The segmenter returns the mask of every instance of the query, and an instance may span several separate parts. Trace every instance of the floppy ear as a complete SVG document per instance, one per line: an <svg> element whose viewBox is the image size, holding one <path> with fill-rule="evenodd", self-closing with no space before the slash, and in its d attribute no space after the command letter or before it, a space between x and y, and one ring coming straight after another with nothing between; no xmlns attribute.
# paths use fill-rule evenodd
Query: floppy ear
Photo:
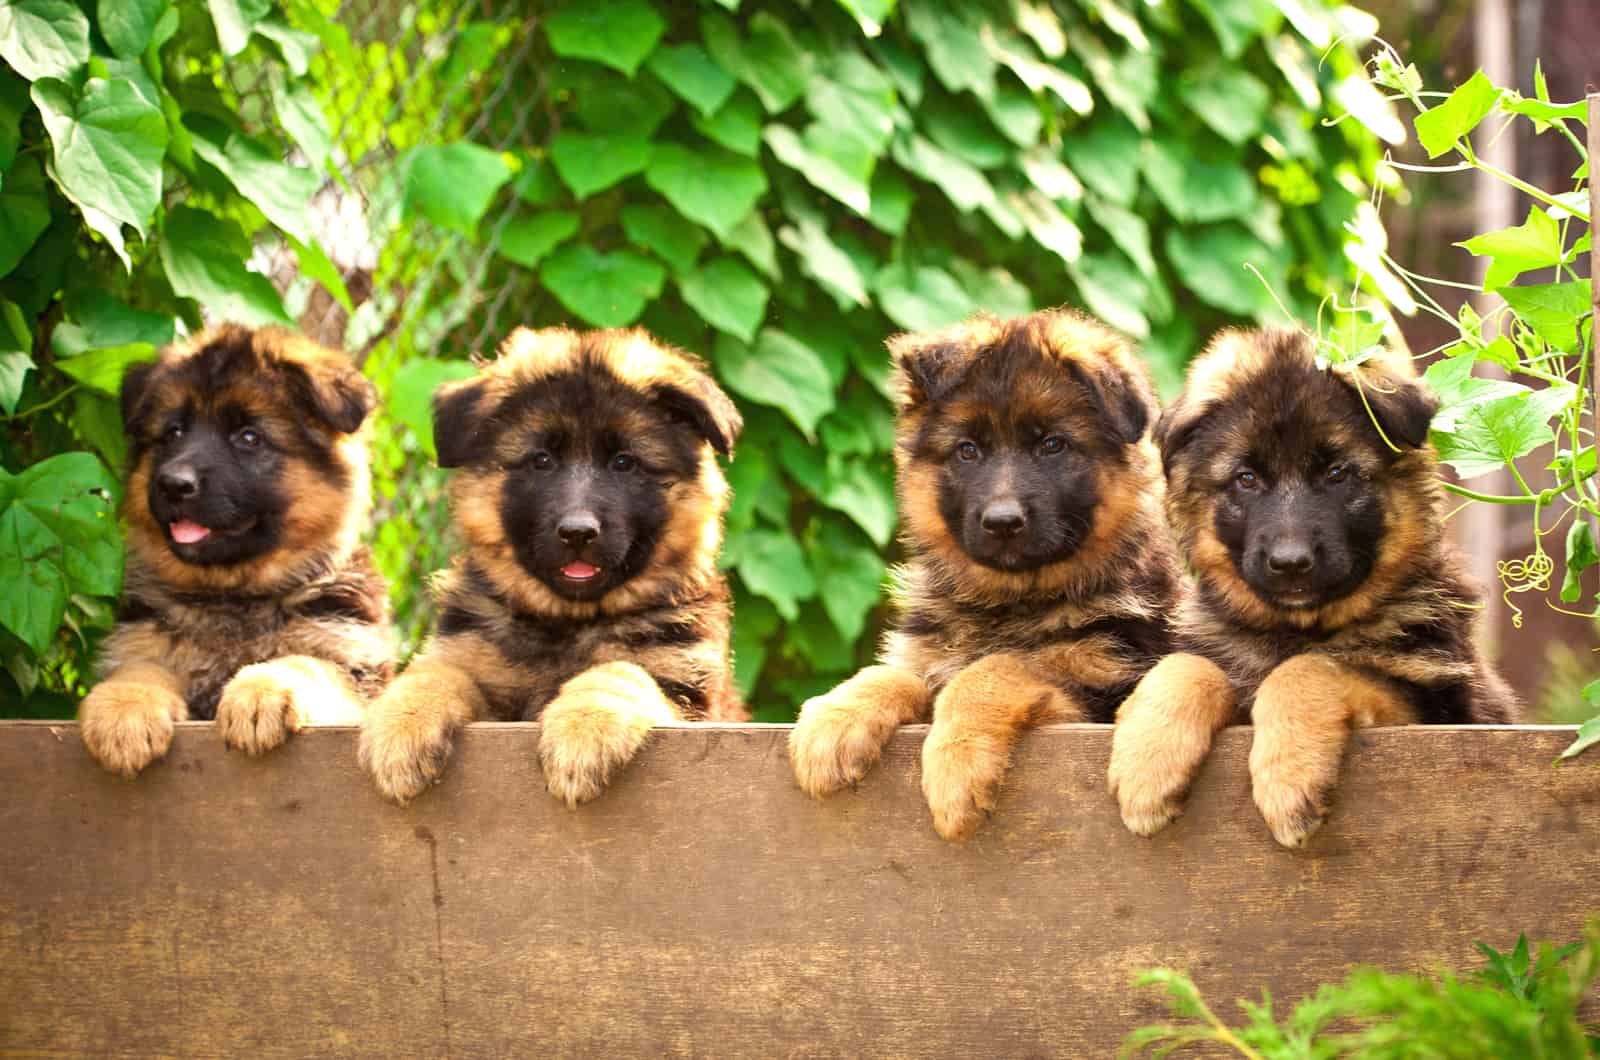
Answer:
<svg viewBox="0 0 1600 1060"><path fill-rule="evenodd" d="M967 349L947 332L930 335L907 333L892 336L887 342L894 370L891 388L897 409L903 410L938 401L961 384L971 362Z"/></svg>
<svg viewBox="0 0 1600 1060"><path fill-rule="evenodd" d="M743 427L742 416L732 401L707 374L694 369L682 385L663 384L655 388L654 399L664 409L690 423L707 443L720 455L730 456Z"/></svg>
<svg viewBox="0 0 1600 1060"><path fill-rule="evenodd" d="M1164 468L1170 470L1173 460L1193 439L1209 410L1205 405L1193 406L1186 398L1179 398L1160 415L1152 435L1159 448Z"/></svg>
<svg viewBox="0 0 1600 1060"><path fill-rule="evenodd" d="M489 454L492 435L484 422L486 418L480 407L484 393L482 379L473 378L444 384L435 391L432 402L434 443L438 467L455 468L482 461Z"/></svg>
<svg viewBox="0 0 1600 1060"><path fill-rule="evenodd" d="M126 370L120 387L120 404L125 433L131 437L139 437L146 427L149 411L147 398L160 363L152 361L133 365Z"/></svg>
<svg viewBox="0 0 1600 1060"><path fill-rule="evenodd" d="M1074 359L1066 359L1065 364L1076 380L1087 392L1104 419L1109 423L1118 437L1127 445L1138 442L1159 410L1147 386L1129 374L1110 365L1088 366Z"/></svg>
<svg viewBox="0 0 1600 1060"><path fill-rule="evenodd" d="M328 351L325 356L298 367L303 375L305 392L310 407L320 421L337 433L350 434L359 429L377 403L377 392L373 383L365 377L357 367L342 355Z"/></svg>
<svg viewBox="0 0 1600 1060"><path fill-rule="evenodd" d="M1438 399L1419 381L1395 376L1387 372L1363 374L1359 385L1374 418L1385 436L1396 445L1408 448L1419 448L1427 442L1429 426L1439 407Z"/></svg>

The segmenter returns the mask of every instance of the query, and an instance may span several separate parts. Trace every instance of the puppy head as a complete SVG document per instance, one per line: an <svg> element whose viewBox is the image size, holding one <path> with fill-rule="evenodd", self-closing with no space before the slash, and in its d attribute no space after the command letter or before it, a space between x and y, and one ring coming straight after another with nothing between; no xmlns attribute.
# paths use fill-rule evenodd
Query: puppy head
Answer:
<svg viewBox="0 0 1600 1060"><path fill-rule="evenodd" d="M369 507L367 446L362 428L376 402L376 390L347 357L282 329L228 326L210 329L164 350L157 361L129 369L122 386L121 403L130 445L130 473L125 505L131 555L153 566L158 577L175 588L267 591L320 559L353 546Z"/></svg>
<svg viewBox="0 0 1600 1060"><path fill-rule="evenodd" d="M1123 338L1089 318L1058 309L1004 321L981 315L943 332L897 336L889 341L896 374L898 482L906 532L914 549L941 557L975 584L988 583L1004 595L1024 585L1042 586L1075 562L1098 563L1120 538L1127 517L1156 478L1145 435L1157 407L1148 377Z"/></svg>
<svg viewBox="0 0 1600 1060"><path fill-rule="evenodd" d="M743 424L734 405L690 355L658 343L642 330L582 332L552 328L515 330L475 378L442 387L434 402L435 442L442 466L460 468L453 487L455 515L473 557L506 596L528 611L563 615L626 609L639 601L657 598L679 581L695 582L713 576L728 491L715 455L730 453Z"/></svg>
<svg viewBox="0 0 1600 1060"><path fill-rule="evenodd" d="M1437 545L1435 461L1427 445L1427 427L1437 404L1401 359L1386 358L1334 369L1318 367L1312 338L1299 330L1220 333L1192 366L1184 394L1163 417L1156 431L1168 477L1170 519L1193 566L1219 599L1255 624L1338 625L1365 612L1424 551Z"/></svg>

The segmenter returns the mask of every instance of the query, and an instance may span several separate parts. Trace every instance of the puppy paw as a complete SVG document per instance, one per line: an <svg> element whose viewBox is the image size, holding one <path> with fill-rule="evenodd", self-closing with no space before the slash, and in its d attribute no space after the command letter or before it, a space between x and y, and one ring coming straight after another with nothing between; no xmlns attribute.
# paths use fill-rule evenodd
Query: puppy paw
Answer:
<svg viewBox="0 0 1600 1060"><path fill-rule="evenodd" d="M879 759L884 747L896 729L896 718L890 713L857 701L847 688L842 687L805 702L789 739L789 754L797 782L806 794L819 799L861 780Z"/></svg>
<svg viewBox="0 0 1600 1060"><path fill-rule="evenodd" d="M663 698L652 680L636 665L617 663L595 667L569 680L541 715L540 758L548 792L571 808L599 797L616 771L633 758L654 726L656 719L638 705Z"/></svg>
<svg viewBox="0 0 1600 1060"><path fill-rule="evenodd" d="M1122 819L1126 827L1135 834L1148 837L1155 834L1182 814L1186 798L1193 779L1194 765L1180 756L1163 752L1169 749L1149 746L1148 736L1153 735L1160 741L1161 735L1136 733L1119 728L1114 734L1112 752L1107 776L1109 790L1117 798Z"/></svg>
<svg viewBox="0 0 1600 1060"><path fill-rule="evenodd" d="M386 799L403 806L438 781L445 769L452 751L455 726L437 704L426 700L416 701L397 685L374 703L364 719L358 746L358 759Z"/></svg>
<svg viewBox="0 0 1600 1060"><path fill-rule="evenodd" d="M936 831L946 840L959 841L968 838L994 809L1008 762L1005 752L980 736L942 733L937 722L923 747L922 764L922 788L933 816Z"/></svg>
<svg viewBox="0 0 1600 1060"><path fill-rule="evenodd" d="M243 667L224 687L215 713L215 726L226 747L255 756L263 754L284 743L290 733L301 726L301 717L296 704L295 684L276 672L271 662Z"/></svg>
<svg viewBox="0 0 1600 1060"><path fill-rule="evenodd" d="M1329 811L1329 798L1333 785L1331 778L1326 780L1305 777L1293 778L1276 775L1256 775L1253 769L1252 783L1254 800L1275 840L1286 848L1301 848L1324 822Z"/></svg>
<svg viewBox="0 0 1600 1060"><path fill-rule="evenodd" d="M108 681L95 687L80 705L80 738L91 757L107 771L132 779L146 766L165 755L170 748L174 732L174 718L183 714L185 706L181 698L168 688L137 683Z"/></svg>

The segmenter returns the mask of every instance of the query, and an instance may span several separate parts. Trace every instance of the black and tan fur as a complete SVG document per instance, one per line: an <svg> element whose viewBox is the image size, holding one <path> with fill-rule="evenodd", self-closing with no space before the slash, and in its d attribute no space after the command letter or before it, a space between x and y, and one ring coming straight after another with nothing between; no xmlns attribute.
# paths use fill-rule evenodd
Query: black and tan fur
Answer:
<svg viewBox="0 0 1600 1060"><path fill-rule="evenodd" d="M800 787L818 798L861 779L899 724L933 719L923 754L923 786L938 832L949 840L966 837L993 807L1014 746L1025 729L1045 722L1110 721L1123 696L1169 647L1166 616L1177 590L1177 563L1161 520L1161 473L1147 430L1156 410L1149 379L1127 342L1089 318L1067 311L1046 311L1004 322L983 314L947 331L891 338L898 412L896 435L897 491L908 558L896 585L897 625L886 637L879 663L804 705L789 746ZM994 554L962 513L959 495L981 483L988 497L1015 498L1029 515L1024 534L1040 533L1042 543L1027 557Z"/></svg>
<svg viewBox="0 0 1600 1060"><path fill-rule="evenodd" d="M453 520L466 548L438 583L440 617L432 642L370 711L361 740L360 758L385 796L404 804L442 775L458 727L473 720L542 721L541 758L549 792L571 805L595 798L659 722L746 719L730 673L730 593L716 565L728 492L716 455L730 453L742 424L737 409L692 358L635 329L593 332L517 329L474 378L442 388L435 398L435 437L441 465L458 468L452 486ZM592 546L572 546L600 565L596 585L563 581L569 549L556 527L575 510L596 514Z"/></svg>
<svg viewBox="0 0 1600 1060"><path fill-rule="evenodd" d="M366 423L376 392L347 357L284 330L222 326L166 349L156 362L131 368L121 389L130 447L130 467L122 513L126 526L127 566L118 625L103 646L97 683L79 709L84 746L107 769L130 777L169 749L175 720L212 719L227 745L258 755L306 724L357 724L366 700L379 691L389 676L393 648L384 585L359 541L370 508ZM212 539L189 548L172 537L171 526L180 512L216 525ZM177 502L164 495L161 480L178 469L193 475L194 495Z"/></svg>
<svg viewBox="0 0 1600 1060"><path fill-rule="evenodd" d="M1319 367L1310 335L1294 330L1220 333L1191 367L1184 395L1164 415L1157 431L1168 482L1169 521L1195 576L1174 623L1179 650L1148 674L1119 713L1108 779L1130 830L1151 835L1175 817L1217 730L1227 724L1253 722L1252 778L1256 803L1278 842L1297 847L1320 825L1328 810L1347 733L1357 727L1422 723L1489 723L1514 721L1519 709L1510 690L1474 645L1479 596L1442 540L1442 491L1426 430L1436 405L1401 356L1385 355L1357 366ZM1279 525L1292 527L1311 582L1331 564L1323 585L1276 594L1259 565ZM1261 533L1246 539L1240 528L1250 505L1267 513Z"/></svg>

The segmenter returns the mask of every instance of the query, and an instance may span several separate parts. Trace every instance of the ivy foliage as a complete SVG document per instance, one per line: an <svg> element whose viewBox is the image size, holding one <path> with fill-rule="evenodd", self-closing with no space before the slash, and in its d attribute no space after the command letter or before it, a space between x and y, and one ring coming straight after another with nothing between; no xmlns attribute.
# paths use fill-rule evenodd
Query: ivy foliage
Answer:
<svg viewBox="0 0 1600 1060"><path fill-rule="evenodd" d="M301 273L348 306L350 293L317 241L310 206L332 147L332 133L305 78L317 40L268 2L180 4L163 0L0 0L0 374L0 692L6 714L60 715L84 690L95 645L112 623L124 553L116 515L125 445L116 395L125 369L206 319L293 324L279 289L247 264L260 245L282 245L297 255ZM270 79L270 91L246 97L234 79ZM292 148L311 164L284 163Z"/></svg>
<svg viewBox="0 0 1600 1060"><path fill-rule="evenodd" d="M487 287L522 291L520 324L639 325L705 357L744 410L748 426L728 473L735 490L724 562L735 582L737 679L762 720L788 721L802 699L836 682L872 656L896 528L886 336L900 330L938 328L980 309L1006 315L1066 302L1084 307L1139 340L1158 378L1170 391L1192 351L1214 327L1280 314L1253 267L1301 313L1353 276L1341 230L1363 203L1379 139L1395 121L1350 47L1374 30L1367 15L1323 0L1006 3L668 4L621 0L568 7L484 47L501 26L474 23L461 28L434 68L462 70L470 48L480 84L522 78L514 92L488 98L476 129L515 129L523 146L495 158L464 143L422 143L401 153L406 199L396 227L432 226L470 235L496 255ZM462 367L396 348L373 359L395 414L427 449L427 390ZM405 573L430 546L411 537L386 554Z"/></svg>

